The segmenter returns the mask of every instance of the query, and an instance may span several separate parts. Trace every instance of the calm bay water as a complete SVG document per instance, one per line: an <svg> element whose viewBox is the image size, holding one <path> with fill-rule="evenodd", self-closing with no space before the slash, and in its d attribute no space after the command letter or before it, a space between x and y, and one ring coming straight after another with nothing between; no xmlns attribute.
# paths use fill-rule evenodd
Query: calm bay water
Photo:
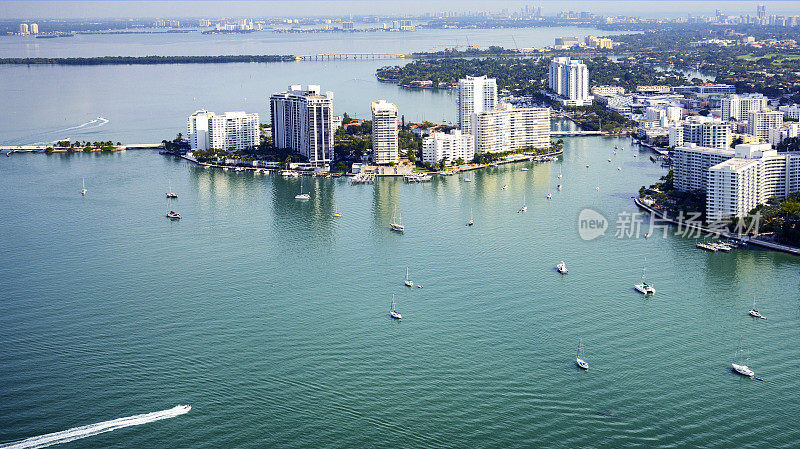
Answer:
<svg viewBox="0 0 800 449"><path fill-rule="evenodd" d="M191 402L194 410L183 416L74 441L68 447L372 447L691 446L794 447L798 438L799 383L793 368L798 357L800 260L787 255L753 249L715 255L694 249L694 241L678 238L614 239L616 214L635 211L629 196L664 172L629 147L613 156L610 149L627 141L602 138L568 138L563 159L551 164L507 166L471 173L472 184L455 177L438 178L428 185L411 185L385 178L373 186L349 186L345 180L293 179L204 169L149 152L61 155L15 155L1 160L0 207L4 216L0 275L0 441L9 441ZM587 243L578 237L576 219L585 206L600 211L613 222L606 236ZM737 377L728 368L740 334L751 352L750 365L764 382ZM648 300L631 290L645 261L657 294ZM406 235L392 234L386 227L396 206L402 213ZM589 372L576 370L574 360L578 337L582 335ZM746 314L755 296L768 320L753 321ZM394 293L404 321L390 321L387 308ZM181 197L169 207L163 197L168 181ZM185 219L172 223L162 216L167 207L180 211ZM293 200L302 182L313 198L305 203ZM406 265L421 289L402 286ZM562 277L553 270L558 260L566 260L571 273ZM471 207L477 225L464 227ZM89 194L78 194L84 176ZM515 213L526 198L528 213Z"/></svg>

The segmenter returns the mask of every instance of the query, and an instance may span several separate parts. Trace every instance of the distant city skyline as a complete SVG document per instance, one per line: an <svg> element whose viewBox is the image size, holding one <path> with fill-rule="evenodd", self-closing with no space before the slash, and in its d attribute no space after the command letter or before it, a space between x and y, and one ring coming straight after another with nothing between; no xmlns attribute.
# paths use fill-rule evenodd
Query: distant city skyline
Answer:
<svg viewBox="0 0 800 449"><path fill-rule="evenodd" d="M714 0L682 1L657 0L641 1L594 1L578 0L567 3L552 0L540 1L481 1L471 0L456 2L438 0L428 1L413 0L409 1L380 0L368 2L370 8L364 8L367 0L332 1L328 0L310 1L273 0L269 1L178 1L174 2L156 1L0 1L0 19L19 19L23 20L57 18L181 17L278 17L368 15L408 15L410 10L415 15L445 11L465 12L469 11L514 12L526 7L541 7L544 15L554 15L560 11L589 11L596 14L653 17L681 17L690 13L694 15L714 15L716 10L729 15L749 14L755 16L757 4L765 4L767 14L789 15L800 14L800 9L796 1L718 1Z"/></svg>

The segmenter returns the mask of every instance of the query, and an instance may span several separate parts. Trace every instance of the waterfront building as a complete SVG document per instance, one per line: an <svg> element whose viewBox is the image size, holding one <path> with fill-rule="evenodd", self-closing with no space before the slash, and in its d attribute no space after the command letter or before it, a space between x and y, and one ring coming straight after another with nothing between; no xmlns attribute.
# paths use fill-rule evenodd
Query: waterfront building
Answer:
<svg viewBox="0 0 800 449"><path fill-rule="evenodd" d="M676 189L684 191L698 190L702 191L706 191L707 185L707 170L711 167L732 158L735 153L733 149L723 149L711 148L699 146L693 143L675 147L673 154L673 181Z"/></svg>
<svg viewBox="0 0 800 449"><path fill-rule="evenodd" d="M645 119L648 121L657 121L665 124L679 122L682 117L682 109L678 107L661 104L663 105L650 106L645 109Z"/></svg>
<svg viewBox="0 0 800 449"><path fill-rule="evenodd" d="M334 155L334 134L336 130L334 126L333 105L333 92L321 93L319 85L310 85L304 90L301 85L290 85L288 91L274 94L270 96L270 106L273 141L275 148L289 149L306 157L311 164L316 167L325 166L332 162Z"/></svg>
<svg viewBox="0 0 800 449"><path fill-rule="evenodd" d="M585 45L590 48L607 49L613 49L613 43L612 39L608 38L598 38L594 36L585 36Z"/></svg>
<svg viewBox="0 0 800 449"><path fill-rule="evenodd" d="M34 34L34 35L39 33L38 24L36 23L31 23L29 26L29 30L30 34Z"/></svg>
<svg viewBox="0 0 800 449"><path fill-rule="evenodd" d="M708 147L720 149L727 149L732 140L732 132L730 126L710 117L696 116L692 116L683 121L670 125L669 135L670 139L669 145L673 147L681 146L685 144L692 143L702 147Z"/></svg>
<svg viewBox="0 0 800 449"><path fill-rule="evenodd" d="M554 49L558 50L562 50L569 49L579 44L579 41L577 37L559 37L554 39Z"/></svg>
<svg viewBox="0 0 800 449"><path fill-rule="evenodd" d="M223 115L217 115L206 110L198 110L187 119L187 137L193 150L206 150L213 149L241 151L256 148L260 142L259 131L260 125L258 113L247 113L243 111L227 112Z"/></svg>
<svg viewBox="0 0 800 449"><path fill-rule="evenodd" d="M766 110L754 111L749 111L748 122L748 133L764 140L768 140L769 136L770 130L774 128L780 128L783 124L783 113L778 111L772 111L764 109Z"/></svg>
<svg viewBox="0 0 800 449"><path fill-rule="evenodd" d="M446 165L450 165L459 159L461 159L467 163L472 161L474 157L474 137L469 134L463 134L461 130L451 130L451 133L435 132L429 136L424 138L422 146L423 162L433 164L437 164L444 159Z"/></svg>
<svg viewBox="0 0 800 449"><path fill-rule="evenodd" d="M29 33L29 28L28 24L24 23L21 23L19 26L19 30L18 34L23 35L28 35Z"/></svg>
<svg viewBox="0 0 800 449"><path fill-rule="evenodd" d="M395 105L384 100L380 100L371 103L372 119L372 130L373 162L376 164L384 164L397 163L399 160L399 143L398 110Z"/></svg>
<svg viewBox="0 0 800 449"><path fill-rule="evenodd" d="M496 109L498 102L496 79L484 76L476 77L469 76L458 81L458 119L459 127L464 134L472 134L471 123L472 114Z"/></svg>
<svg viewBox="0 0 800 449"><path fill-rule="evenodd" d="M759 111L766 108L768 100L764 95L760 94L738 95L735 94L724 97L721 101L721 117L723 121L728 121L733 118L739 121L747 120L749 112L754 110Z"/></svg>
<svg viewBox="0 0 800 449"><path fill-rule="evenodd" d="M495 110L473 114L472 122L475 150L476 154L486 153L503 152L526 147L549 148L551 144L550 139L550 113L548 108L514 108L510 105L503 103Z"/></svg>
<svg viewBox="0 0 800 449"><path fill-rule="evenodd" d="M566 106L581 106L592 104L593 97L589 95L589 78L587 66L580 60L574 60L567 57L558 57L551 61L549 69L549 87L560 97L559 100Z"/></svg>

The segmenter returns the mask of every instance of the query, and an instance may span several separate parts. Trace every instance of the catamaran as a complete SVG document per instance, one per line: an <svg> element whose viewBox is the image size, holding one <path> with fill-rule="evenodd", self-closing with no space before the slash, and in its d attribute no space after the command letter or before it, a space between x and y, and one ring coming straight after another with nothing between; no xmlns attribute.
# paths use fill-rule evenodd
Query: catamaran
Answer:
<svg viewBox="0 0 800 449"><path fill-rule="evenodd" d="M178 198L178 197L177 193L172 192L171 187L171 183L172 182L168 183L168 190L166 194L166 197L172 199Z"/></svg>
<svg viewBox="0 0 800 449"><path fill-rule="evenodd" d="M754 297L753 306L748 312L750 316L761 319L766 319L755 307L755 306L756 301Z"/></svg>
<svg viewBox="0 0 800 449"><path fill-rule="evenodd" d="M568 270L566 266L564 261L561 261L556 267L557 271L562 274L567 274L568 272Z"/></svg>
<svg viewBox="0 0 800 449"><path fill-rule="evenodd" d="M303 193L302 188L302 182L301 180L300 189L300 193L297 195L295 197L296 200L309 200L310 198L310 194L308 193Z"/></svg>
<svg viewBox="0 0 800 449"><path fill-rule="evenodd" d="M466 226L473 226L474 224L473 216L472 212L472 208L470 208L470 218L468 222L467 221Z"/></svg>
<svg viewBox="0 0 800 449"><path fill-rule="evenodd" d="M402 315L398 312L397 313L396 309L394 294L392 296L392 301L390 310L390 314L391 318L395 319L400 320L402 319Z"/></svg>
<svg viewBox="0 0 800 449"><path fill-rule="evenodd" d="M409 279L409 268L407 267L406 277L404 281L405 286L409 287L413 287L414 285L413 281Z"/></svg>
<svg viewBox="0 0 800 449"><path fill-rule="evenodd" d="M584 361L581 357L582 342L580 336L579 339L579 344L576 356L576 363L578 367L584 370L588 370L589 366L587 362Z"/></svg>
<svg viewBox="0 0 800 449"><path fill-rule="evenodd" d="M653 287L646 282L646 274L644 266L642 272L642 282L634 285L634 288L641 293L646 295L653 294L657 291Z"/></svg>
<svg viewBox="0 0 800 449"><path fill-rule="evenodd" d="M736 361L738 353L741 351L741 346L742 338L740 337L739 343L732 362L731 364L732 368L735 372L744 376L750 377L754 377L754 372L745 364L737 364ZM749 362L749 356L748 358L748 364Z"/></svg>
<svg viewBox="0 0 800 449"><path fill-rule="evenodd" d="M86 192L87 194L87 189L85 187L85 178L84 176L82 183L82 185L81 194L85 196Z"/></svg>
<svg viewBox="0 0 800 449"><path fill-rule="evenodd" d="M404 233L404 227L401 223L401 217L397 212L397 208L395 205L394 213L392 217L392 219L390 223L390 229L395 232Z"/></svg>

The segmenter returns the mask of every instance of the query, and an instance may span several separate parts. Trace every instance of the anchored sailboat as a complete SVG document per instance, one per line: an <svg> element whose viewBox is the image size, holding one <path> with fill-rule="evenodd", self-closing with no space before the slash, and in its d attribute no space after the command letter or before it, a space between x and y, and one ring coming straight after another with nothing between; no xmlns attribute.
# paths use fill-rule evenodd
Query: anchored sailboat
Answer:
<svg viewBox="0 0 800 449"><path fill-rule="evenodd" d="M738 345L731 365L733 370L737 373L749 377L754 377L754 372L745 364L737 364L737 357L739 353L742 349L742 337L740 336L739 344ZM748 364L749 362L749 355L748 357Z"/></svg>
<svg viewBox="0 0 800 449"><path fill-rule="evenodd" d="M392 217L392 219L390 223L390 229L395 232L404 233L404 227L401 223L401 218L400 214L397 213L397 208L395 205L394 213Z"/></svg>
<svg viewBox="0 0 800 449"><path fill-rule="evenodd" d="M470 210L470 216L469 220L466 224L466 226L473 226L474 224L472 209L471 207Z"/></svg>
<svg viewBox="0 0 800 449"><path fill-rule="evenodd" d="M646 282L646 276L645 267L643 267L642 272L642 282L634 285L634 288L641 293L646 295L653 294L657 291L653 287Z"/></svg>
<svg viewBox="0 0 800 449"><path fill-rule="evenodd" d="M589 366L587 362L586 362L581 358L582 342L580 336L579 338L579 345L577 350L576 359L576 363L578 367L584 370L588 370Z"/></svg>
<svg viewBox="0 0 800 449"><path fill-rule="evenodd" d="M310 198L310 194L308 193L303 193L302 188L302 181L301 179L300 188L300 193L297 195L295 197L296 200L309 200Z"/></svg>
<svg viewBox="0 0 800 449"><path fill-rule="evenodd" d="M756 300L754 297L753 306L748 312L750 316L761 319L767 319L755 308Z"/></svg>
<svg viewBox="0 0 800 449"><path fill-rule="evenodd" d="M81 194L82 195L86 196L84 195L87 193L87 189L85 187L85 176L82 181L82 185Z"/></svg>
<svg viewBox="0 0 800 449"><path fill-rule="evenodd" d="M174 199L178 198L178 197L177 193L174 193L171 188L171 182L168 182L168 190L166 194L166 198Z"/></svg>
<svg viewBox="0 0 800 449"><path fill-rule="evenodd" d="M391 318L395 319L400 320L402 319L402 315L398 312L396 311L395 298L393 293L392 297L392 301L390 310L390 314Z"/></svg>
<svg viewBox="0 0 800 449"><path fill-rule="evenodd" d="M413 281L409 279L409 269L407 266L406 277L404 283L406 287L413 287L414 284Z"/></svg>

